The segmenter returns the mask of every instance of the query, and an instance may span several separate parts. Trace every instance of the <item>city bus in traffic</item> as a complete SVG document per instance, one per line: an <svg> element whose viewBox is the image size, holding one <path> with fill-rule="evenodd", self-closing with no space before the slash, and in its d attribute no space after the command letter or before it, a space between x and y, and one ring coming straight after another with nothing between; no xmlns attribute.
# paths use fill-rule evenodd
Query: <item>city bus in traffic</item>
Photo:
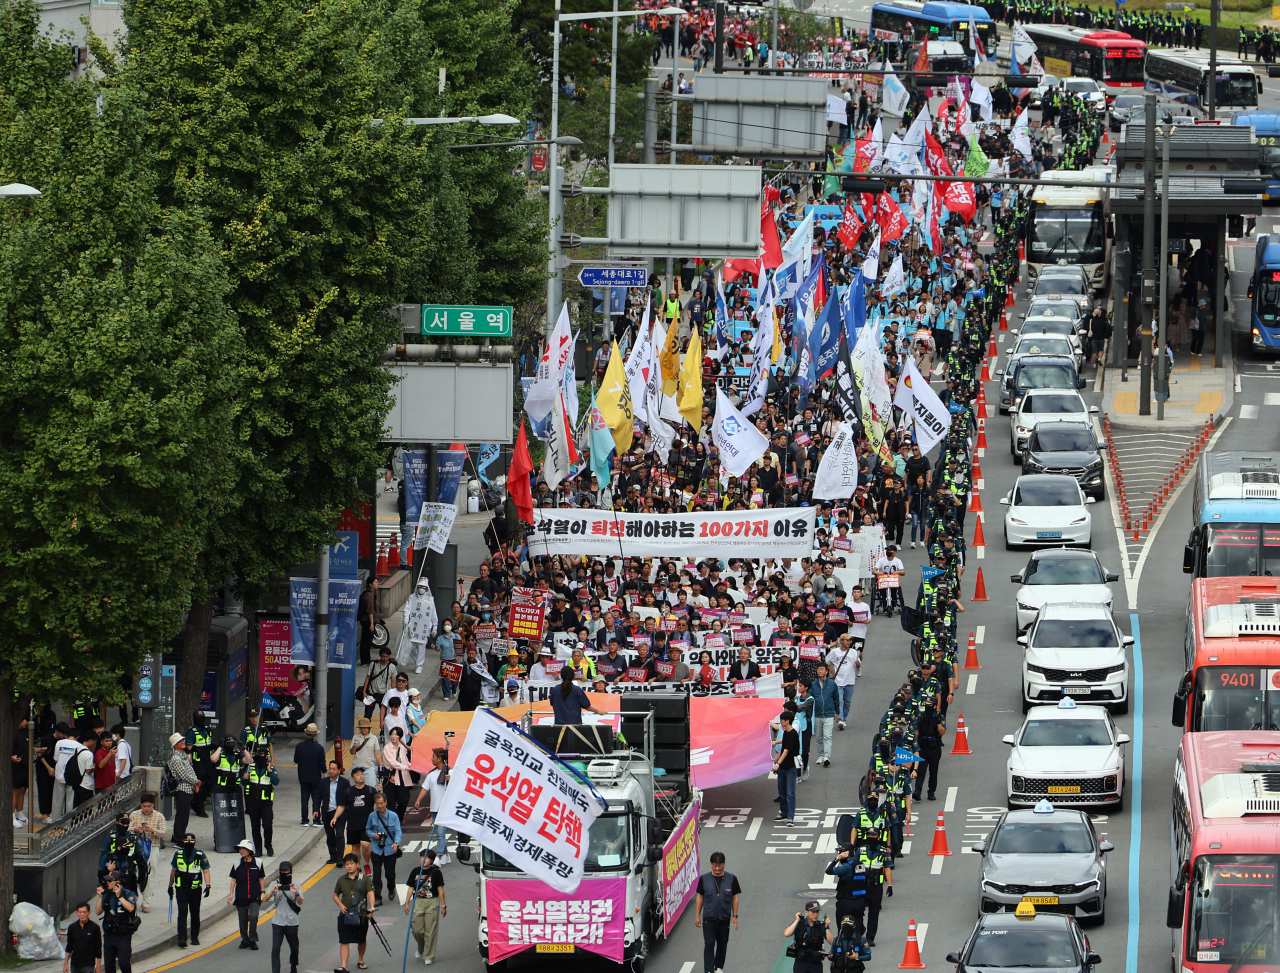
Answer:
<svg viewBox="0 0 1280 973"><path fill-rule="evenodd" d="M1051 170L1044 172L1031 194L1026 225L1026 256L1029 279L1034 283L1045 265L1077 265L1084 267L1094 290L1101 290L1106 286L1111 240L1107 232L1106 184L1114 180L1114 167L1094 165L1082 170ZM1097 181L1097 187L1061 186L1053 184L1058 180L1078 182L1092 179Z"/></svg>
<svg viewBox="0 0 1280 973"><path fill-rule="evenodd" d="M1172 970L1185 973L1272 973L1280 962L1280 803L1280 764L1275 755L1280 746L1280 732L1229 731L1183 734L1175 762L1170 835L1170 878L1166 922L1171 931Z"/></svg>
<svg viewBox="0 0 1280 973"><path fill-rule="evenodd" d="M1209 52L1186 48L1150 49L1146 57L1146 90L1198 109L1208 110ZM1244 61L1219 54L1216 65L1215 110L1256 107L1262 88L1261 80L1250 65Z"/></svg>
<svg viewBox="0 0 1280 973"><path fill-rule="evenodd" d="M1259 154L1259 171L1262 178L1266 181L1263 196L1264 203L1280 197L1280 113L1272 111L1253 110L1234 113L1231 117L1232 124L1253 127Z"/></svg>
<svg viewBox="0 0 1280 973"><path fill-rule="evenodd" d="M958 42L966 49L971 63L973 57L968 40L969 22L972 17L988 59L993 59L999 39L997 26L988 12L981 6L943 0L895 0L895 2L875 3L871 10L871 26L874 36L901 42L898 51L903 51L906 45L922 40L937 40L948 38ZM907 24L911 25L911 36L907 36Z"/></svg>
<svg viewBox="0 0 1280 973"><path fill-rule="evenodd" d="M1174 695L1172 723L1187 732L1212 732L1238 730L1280 730L1280 578L1262 577L1199 578L1192 582L1185 623L1184 652L1185 673Z"/></svg>
<svg viewBox="0 0 1280 973"><path fill-rule="evenodd" d="M1145 86L1144 66L1147 53L1146 44L1121 31L1089 29L1047 24L1027 24L1024 29L1036 44L1039 58L1048 74L1058 77L1090 77L1104 86L1109 101L1119 94L1128 93Z"/></svg>
<svg viewBox="0 0 1280 973"><path fill-rule="evenodd" d="M1193 526L1184 551L1183 571L1197 577L1247 577L1280 575L1280 452L1210 451L1202 455L1195 473L1192 513Z"/></svg>

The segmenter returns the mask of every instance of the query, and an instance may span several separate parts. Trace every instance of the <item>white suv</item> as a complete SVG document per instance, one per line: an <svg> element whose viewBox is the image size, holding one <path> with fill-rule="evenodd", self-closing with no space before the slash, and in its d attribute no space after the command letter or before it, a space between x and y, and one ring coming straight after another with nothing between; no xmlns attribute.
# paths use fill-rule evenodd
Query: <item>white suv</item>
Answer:
<svg viewBox="0 0 1280 973"><path fill-rule="evenodd" d="M1037 423L1044 421L1087 421L1090 414L1095 414L1099 411L1097 406L1088 407L1079 392L1071 389L1033 389L1027 391L1011 415L1010 428L1010 452L1015 462L1021 464L1023 451Z"/></svg>
<svg viewBox="0 0 1280 973"><path fill-rule="evenodd" d="M1117 714L1127 713L1129 708L1128 682L1129 666L1126 650L1134 641L1133 637L1120 635L1109 608L1103 605L1073 602L1044 604L1028 634L1016 637L1018 644L1024 647L1023 672L1023 713L1036 704L1055 703L1067 695L1077 701L1104 704Z"/></svg>

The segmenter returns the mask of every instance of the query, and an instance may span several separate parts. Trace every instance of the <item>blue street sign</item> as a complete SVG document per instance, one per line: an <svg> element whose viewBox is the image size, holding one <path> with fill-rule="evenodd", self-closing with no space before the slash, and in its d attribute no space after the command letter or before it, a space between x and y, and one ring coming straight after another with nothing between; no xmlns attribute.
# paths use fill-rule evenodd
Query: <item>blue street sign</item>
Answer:
<svg viewBox="0 0 1280 973"><path fill-rule="evenodd" d="M644 265L634 267L583 267L579 274L579 280L583 287L645 287L649 275Z"/></svg>
<svg viewBox="0 0 1280 973"><path fill-rule="evenodd" d="M176 666L170 665L162 666L162 676L165 678L176 678Z"/></svg>
<svg viewBox="0 0 1280 973"><path fill-rule="evenodd" d="M139 701L144 704L150 703L152 700L152 694L148 691L140 691L138 695Z"/></svg>
<svg viewBox="0 0 1280 973"><path fill-rule="evenodd" d="M152 667L149 665L144 665L140 667L140 674L145 677L150 677L153 673Z"/></svg>
<svg viewBox="0 0 1280 973"><path fill-rule="evenodd" d="M139 689L145 691L153 688L153 683L151 679L145 677L139 680Z"/></svg>

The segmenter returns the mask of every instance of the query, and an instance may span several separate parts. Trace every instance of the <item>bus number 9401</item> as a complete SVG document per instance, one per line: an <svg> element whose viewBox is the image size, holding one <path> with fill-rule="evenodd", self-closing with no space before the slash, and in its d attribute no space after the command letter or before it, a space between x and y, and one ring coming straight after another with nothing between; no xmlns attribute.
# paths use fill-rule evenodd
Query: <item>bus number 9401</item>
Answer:
<svg viewBox="0 0 1280 973"><path fill-rule="evenodd" d="M1253 688L1257 688L1256 672L1245 672L1234 671L1221 673L1220 677L1223 686L1227 686Z"/></svg>

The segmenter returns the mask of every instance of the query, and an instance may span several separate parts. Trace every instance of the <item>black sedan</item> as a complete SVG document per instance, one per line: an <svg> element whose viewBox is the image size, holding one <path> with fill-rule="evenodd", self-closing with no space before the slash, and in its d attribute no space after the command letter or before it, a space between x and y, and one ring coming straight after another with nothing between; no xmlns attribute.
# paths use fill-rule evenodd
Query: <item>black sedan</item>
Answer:
<svg viewBox="0 0 1280 973"><path fill-rule="evenodd" d="M1046 473L1071 475L1076 477L1085 493L1099 500L1105 499L1105 484L1103 474L1103 445L1098 442L1091 424L1082 422L1038 423L1023 453L1022 470L1024 474Z"/></svg>
<svg viewBox="0 0 1280 973"><path fill-rule="evenodd" d="M989 970L1037 969L1046 973L1090 973L1102 960L1091 949L1087 938L1074 918L1063 914L1038 913L1029 904L1018 907L1024 915L1005 913L981 915L963 950L947 954L946 961L955 964L956 973L984 973Z"/></svg>

